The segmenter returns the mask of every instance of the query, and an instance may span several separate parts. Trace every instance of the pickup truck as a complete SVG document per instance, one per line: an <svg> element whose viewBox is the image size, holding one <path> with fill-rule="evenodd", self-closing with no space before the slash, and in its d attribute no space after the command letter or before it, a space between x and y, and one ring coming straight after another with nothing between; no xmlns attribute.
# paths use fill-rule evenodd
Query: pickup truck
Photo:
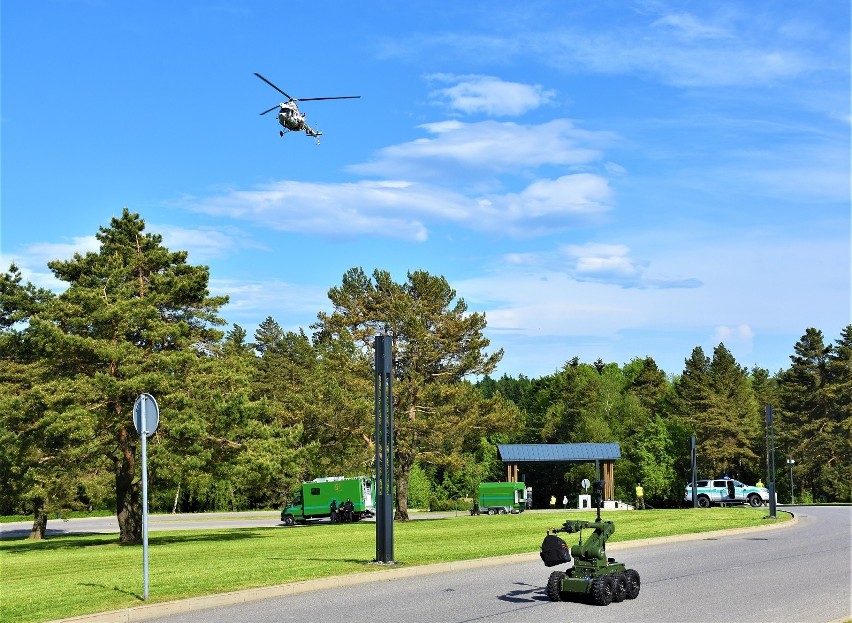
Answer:
<svg viewBox="0 0 852 623"><path fill-rule="evenodd" d="M734 479L724 478L713 480L697 480L696 494L698 507L707 508L714 504L724 505L729 504L749 504L753 507L758 507L769 501L769 491L764 487L750 486ZM692 503L692 486L689 482L685 488L684 501Z"/></svg>

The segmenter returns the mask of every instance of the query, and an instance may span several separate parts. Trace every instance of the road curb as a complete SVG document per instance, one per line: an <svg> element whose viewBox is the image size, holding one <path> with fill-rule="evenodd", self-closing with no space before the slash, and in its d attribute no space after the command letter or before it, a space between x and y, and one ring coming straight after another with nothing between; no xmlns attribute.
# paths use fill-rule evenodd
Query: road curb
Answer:
<svg viewBox="0 0 852 623"><path fill-rule="evenodd" d="M78 616L51 621L46 623L129 623L222 606L233 605L271 598L292 595L329 588L339 588L374 582L429 575L454 571L540 560L538 551L504 556L406 567L390 565L385 569L256 588L166 602L149 604L95 614ZM607 545L607 551L614 551L694 540L702 540L789 527L798 524L797 515L787 511L791 516L790 520L761 526L738 528L612 543Z"/></svg>

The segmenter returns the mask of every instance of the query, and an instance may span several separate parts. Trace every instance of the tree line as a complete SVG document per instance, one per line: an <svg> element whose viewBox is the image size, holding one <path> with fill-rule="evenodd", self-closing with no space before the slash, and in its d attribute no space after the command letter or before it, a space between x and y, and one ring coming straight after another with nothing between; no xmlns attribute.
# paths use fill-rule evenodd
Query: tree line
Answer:
<svg viewBox="0 0 852 623"><path fill-rule="evenodd" d="M407 520L409 505L436 507L474 494L478 482L503 478L497 443L619 441L623 456L616 469L616 493L627 499L631 485L640 479L650 500L676 504L688 476L688 437L698 436L700 469L707 474L724 471L748 481L766 473L762 405L775 404L778 450L797 458L797 494L816 500L849 501L852 463L849 441L852 351L852 324L828 345L820 331L810 328L796 346L789 370L744 370L721 343L710 358L696 347L680 375L668 378L649 357L623 365L569 361L556 373L540 378L492 377L503 351L489 352L485 315L471 312L443 277L416 269L398 284L387 271L351 268L328 294L333 311L319 314L308 330L286 331L269 316L251 338L237 324L228 328L218 312L228 299L209 295L209 268L187 264L187 252L170 252L137 214L126 211L98 230L99 251L47 263L51 272L68 286L59 295L26 282L14 263L0 278L0 514L32 514L34 539L43 537L48 515L75 509L114 508L123 543L141 540L141 488L139 439L132 422L133 402L143 391L155 395L161 407L160 425L147 445L151 509L164 512L280 507L302 481L319 476L372 474L374 423L372 341L378 333L392 336L394 363L396 517ZM566 490L591 468L555 466L528 474L537 492Z"/></svg>

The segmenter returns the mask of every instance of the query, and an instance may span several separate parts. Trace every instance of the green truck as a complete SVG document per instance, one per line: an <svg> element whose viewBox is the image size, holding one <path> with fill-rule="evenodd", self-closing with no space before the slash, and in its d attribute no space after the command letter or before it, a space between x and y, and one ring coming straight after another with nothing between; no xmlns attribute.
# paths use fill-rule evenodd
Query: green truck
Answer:
<svg viewBox="0 0 852 623"><path fill-rule="evenodd" d="M491 515L498 514L521 513L527 507L528 491L523 482L486 482L479 485L478 499L471 512L472 516L485 513Z"/></svg>
<svg viewBox="0 0 852 623"><path fill-rule="evenodd" d="M353 477L349 478L338 476L334 477L318 478L312 481L303 483L300 490L296 492L292 504L281 510L281 521L288 526L293 526L296 522L305 523L309 520L327 518L331 518L331 505L334 500L336 506L342 506L349 499L352 503L352 520L357 521L367 517L374 517L375 507L373 493L375 480L371 477Z"/></svg>

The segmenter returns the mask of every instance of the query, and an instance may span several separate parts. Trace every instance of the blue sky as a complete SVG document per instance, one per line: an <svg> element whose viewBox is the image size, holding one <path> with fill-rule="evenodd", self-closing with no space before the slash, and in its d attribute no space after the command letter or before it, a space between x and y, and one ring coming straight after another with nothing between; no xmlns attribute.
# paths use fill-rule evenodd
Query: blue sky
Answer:
<svg viewBox="0 0 852 623"><path fill-rule="evenodd" d="M252 333L268 315L288 329L306 328L329 306L326 293L351 266L388 270L399 283L417 268L445 276L472 311L485 312L492 348L506 351L496 374L539 376L555 372L569 359L623 363L651 355L668 374L678 374L696 345L709 355L721 341L745 367L786 368L795 343L808 327L820 328L832 342L850 320L850 7L838 0L697 2L611 1L293 3L231 0L127 3L102 0L43 0L2 5L2 199L0 258L4 271L12 261L37 285L60 289L45 263L97 248L94 234L126 207L138 213L171 250L189 250L189 262L210 266L212 292L232 297L221 315ZM301 133L279 137L275 114L258 115L283 99L252 73L259 72L295 98L360 95L361 99L301 103L309 123L324 132L320 146Z"/></svg>

